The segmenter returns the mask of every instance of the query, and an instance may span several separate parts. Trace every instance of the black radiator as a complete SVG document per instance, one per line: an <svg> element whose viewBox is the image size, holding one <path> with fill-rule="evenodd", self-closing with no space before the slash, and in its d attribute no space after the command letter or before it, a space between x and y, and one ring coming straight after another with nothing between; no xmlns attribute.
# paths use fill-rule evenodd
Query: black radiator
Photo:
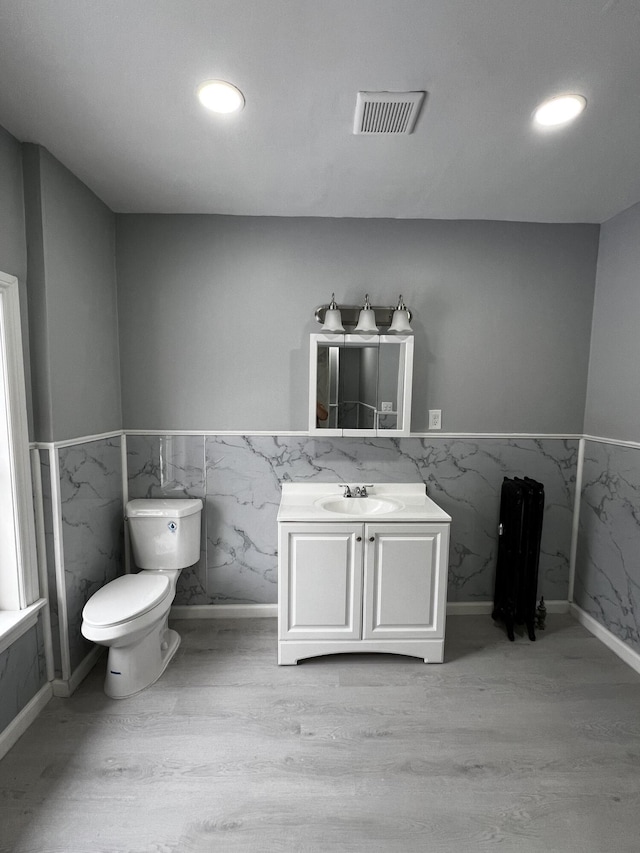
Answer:
<svg viewBox="0 0 640 853"><path fill-rule="evenodd" d="M498 555L492 619L504 622L509 639L514 641L514 625L525 624L530 640L535 640L535 626L539 560L544 504L544 486L530 478L505 478L502 485L500 510Z"/></svg>

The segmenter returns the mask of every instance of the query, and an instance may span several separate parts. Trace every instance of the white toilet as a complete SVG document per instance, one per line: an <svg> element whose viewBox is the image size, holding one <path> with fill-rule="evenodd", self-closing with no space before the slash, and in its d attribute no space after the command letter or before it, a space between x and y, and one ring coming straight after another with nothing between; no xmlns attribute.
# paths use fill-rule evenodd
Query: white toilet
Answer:
<svg viewBox="0 0 640 853"><path fill-rule="evenodd" d="M153 684L164 671L179 646L180 636L168 626L168 614L175 595L177 580L181 570L196 563L200 555L200 535L203 504L200 499L144 499L127 502L126 515L135 564L143 571L116 578L97 591L87 602L83 610L82 634L89 640L109 647L104 691L111 698L126 698Z"/></svg>

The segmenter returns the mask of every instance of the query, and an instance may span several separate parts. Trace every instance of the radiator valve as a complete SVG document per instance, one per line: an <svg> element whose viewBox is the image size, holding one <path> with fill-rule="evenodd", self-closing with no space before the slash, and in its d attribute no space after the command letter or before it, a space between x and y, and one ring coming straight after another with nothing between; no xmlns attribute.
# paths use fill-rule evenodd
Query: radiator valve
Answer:
<svg viewBox="0 0 640 853"><path fill-rule="evenodd" d="M536 610L536 628L540 630L544 630L545 626L546 616L547 612L543 597L541 597L540 601Z"/></svg>

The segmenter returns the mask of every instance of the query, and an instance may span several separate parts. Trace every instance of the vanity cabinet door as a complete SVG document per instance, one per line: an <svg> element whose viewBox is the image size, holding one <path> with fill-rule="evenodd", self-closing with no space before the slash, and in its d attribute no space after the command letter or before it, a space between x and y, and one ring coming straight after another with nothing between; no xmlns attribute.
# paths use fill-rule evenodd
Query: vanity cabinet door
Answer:
<svg viewBox="0 0 640 853"><path fill-rule="evenodd" d="M437 524L367 524L364 531L366 542L365 554L363 639L423 639L444 637L447 575L449 526Z"/></svg>
<svg viewBox="0 0 640 853"><path fill-rule="evenodd" d="M362 626L363 525L338 523L305 524L285 523L280 525L279 542L279 635L281 640L360 639Z"/></svg>

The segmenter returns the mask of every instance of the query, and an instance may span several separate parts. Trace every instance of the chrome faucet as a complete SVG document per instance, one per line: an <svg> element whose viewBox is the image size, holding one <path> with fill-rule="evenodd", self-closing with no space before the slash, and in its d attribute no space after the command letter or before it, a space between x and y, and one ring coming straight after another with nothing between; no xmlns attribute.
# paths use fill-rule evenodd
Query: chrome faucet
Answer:
<svg viewBox="0 0 640 853"><path fill-rule="evenodd" d="M340 488L344 488L343 498L350 498L361 497L365 498L368 497L367 489L373 487L373 484L358 486L352 491L349 485L343 484L339 484Z"/></svg>

